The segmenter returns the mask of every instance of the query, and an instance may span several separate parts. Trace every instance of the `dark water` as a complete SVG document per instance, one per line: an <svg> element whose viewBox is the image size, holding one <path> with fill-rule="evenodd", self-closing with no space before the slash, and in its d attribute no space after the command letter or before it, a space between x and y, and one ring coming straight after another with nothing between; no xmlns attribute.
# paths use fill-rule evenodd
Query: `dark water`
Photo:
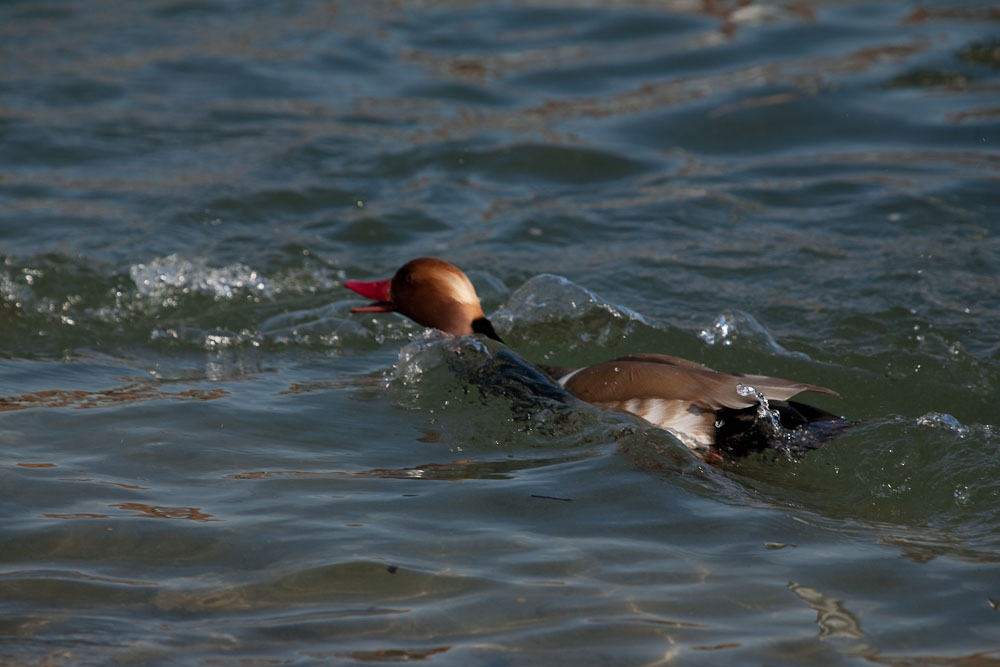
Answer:
<svg viewBox="0 0 1000 667"><path fill-rule="evenodd" d="M992 2L764 2L271 3L174 1L153 2L6 2L0 9L0 658L2 664L288 664L424 662L449 665L1000 664L1000 12ZM343 278L381 278L420 255L439 255L468 270L503 337L527 360L570 366L635 351L671 352L726 370L782 375L836 388L843 398L819 396L813 402L860 422L826 449L792 460L778 453L713 467L697 462L671 437L626 416L534 397L501 345L429 334L395 316L352 316Z"/></svg>

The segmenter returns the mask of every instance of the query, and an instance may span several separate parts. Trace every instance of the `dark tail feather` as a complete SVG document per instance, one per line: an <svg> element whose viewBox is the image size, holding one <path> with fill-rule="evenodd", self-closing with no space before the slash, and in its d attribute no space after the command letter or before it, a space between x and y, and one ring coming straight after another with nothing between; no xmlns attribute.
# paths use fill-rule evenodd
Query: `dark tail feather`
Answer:
<svg viewBox="0 0 1000 667"><path fill-rule="evenodd" d="M760 417L757 406L740 409L722 409L717 412L716 450L733 457L739 457L768 449L776 449L796 453L820 448L854 423L817 407L795 401L770 401L770 408L777 411L780 429L776 429L769 421Z"/></svg>
<svg viewBox="0 0 1000 667"><path fill-rule="evenodd" d="M772 401L771 406L779 412L782 427L790 430L818 422L844 421L842 417L807 404L795 401Z"/></svg>

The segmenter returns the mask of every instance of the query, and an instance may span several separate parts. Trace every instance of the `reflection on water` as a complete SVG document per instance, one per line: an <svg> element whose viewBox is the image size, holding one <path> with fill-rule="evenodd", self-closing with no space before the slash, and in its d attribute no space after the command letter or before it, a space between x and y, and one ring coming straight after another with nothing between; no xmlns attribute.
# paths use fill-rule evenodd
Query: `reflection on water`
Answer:
<svg viewBox="0 0 1000 667"><path fill-rule="evenodd" d="M215 519L209 514L204 513L197 508L185 507L174 507L152 506L139 503L121 503L110 505L113 507L137 513L135 517L163 519L182 519L194 521L220 521ZM91 518L110 518L110 514L82 513L74 514L45 514L46 518L68 519Z"/></svg>
<svg viewBox="0 0 1000 667"><path fill-rule="evenodd" d="M853 639L865 636L855 615L844 609L843 604L840 600L826 596L812 588L791 582L788 587L798 597L818 612L817 623L820 628L819 638L844 638Z"/></svg>
<svg viewBox="0 0 1000 667"><path fill-rule="evenodd" d="M150 386L133 383L114 388L95 391L79 390L61 390L55 389L28 393L17 396L0 397L0 411L19 410L34 408L58 408L71 407L82 409L111 407L135 402L167 398L173 400L212 400L226 397L230 393L223 389L206 390L202 389L192 389L175 392L163 391Z"/></svg>

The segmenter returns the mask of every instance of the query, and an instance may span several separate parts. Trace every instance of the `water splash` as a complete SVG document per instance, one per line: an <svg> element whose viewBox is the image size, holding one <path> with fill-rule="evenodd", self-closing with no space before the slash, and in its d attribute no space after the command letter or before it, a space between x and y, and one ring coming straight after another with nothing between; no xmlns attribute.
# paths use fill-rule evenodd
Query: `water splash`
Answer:
<svg viewBox="0 0 1000 667"><path fill-rule="evenodd" d="M469 336L455 337L433 330L425 330L400 349L396 365L382 377L383 387L394 404L404 409L420 411L425 417L424 438L451 443L453 450L504 447L523 442L548 451L564 447L575 449L587 444L606 445L615 441L622 429L622 422L591 405L578 401L518 355L501 344Z"/></svg>
<svg viewBox="0 0 1000 667"><path fill-rule="evenodd" d="M627 308L610 304L593 292L561 276L550 274L541 274L531 278L512 294L505 310L500 313L516 316L521 321L531 322L572 318L579 318L582 314L594 309L600 309L619 319L637 320L645 323L644 318L638 313Z"/></svg>
<svg viewBox="0 0 1000 667"><path fill-rule="evenodd" d="M711 328L702 330L697 336L710 345L714 345L718 343L725 346L731 346L735 332L735 328L734 324L726 314L720 314L713 323Z"/></svg>
<svg viewBox="0 0 1000 667"><path fill-rule="evenodd" d="M917 425L933 428L942 428L950 430L959 436L959 438L965 438L969 433L969 428L964 425L951 415L946 413L935 413L931 412L919 417L916 421Z"/></svg>
<svg viewBox="0 0 1000 667"><path fill-rule="evenodd" d="M560 332L566 320L572 321L573 336L560 341L562 350L572 350L578 347L611 346L631 335L639 325L652 326L642 315L630 309L607 302L593 292L563 277L550 274L540 274L529 279L511 295L505 307L490 317L500 331L516 329L522 343L547 339L558 323Z"/></svg>
<svg viewBox="0 0 1000 667"><path fill-rule="evenodd" d="M449 353L454 354L463 341L434 329L427 329L417 335L399 350L397 361L393 366L392 371L384 377L387 388L394 378L408 389L419 386L428 370L444 364Z"/></svg>
<svg viewBox="0 0 1000 667"><path fill-rule="evenodd" d="M275 290L273 283L253 269L238 262L219 268L211 267L203 260L192 261L174 253L166 257L154 259L147 264L141 263L131 266L129 273L139 293L144 296L159 299L167 297L177 292L206 294L220 300L228 300L239 294L246 293L253 296L273 297Z"/></svg>
<svg viewBox="0 0 1000 667"><path fill-rule="evenodd" d="M5 271L0 273L0 300L16 309L22 308L24 304L34 300L34 294L31 287L34 283L35 274L24 268L20 275L10 275Z"/></svg>
<svg viewBox="0 0 1000 667"><path fill-rule="evenodd" d="M776 437L783 436L788 432L780 425L780 416L777 410L771 408L768 400L765 395L757 390L752 386L740 383L736 385L736 390L739 395L745 397L753 396L758 402L757 413L758 419L769 425L769 429L772 435Z"/></svg>
<svg viewBox="0 0 1000 667"><path fill-rule="evenodd" d="M740 341L745 340L755 347L759 347L776 354L808 359L808 355L801 352L791 351L780 345L760 322L751 315L741 311L728 311L718 315L711 326L699 332L698 336L709 345L731 346Z"/></svg>

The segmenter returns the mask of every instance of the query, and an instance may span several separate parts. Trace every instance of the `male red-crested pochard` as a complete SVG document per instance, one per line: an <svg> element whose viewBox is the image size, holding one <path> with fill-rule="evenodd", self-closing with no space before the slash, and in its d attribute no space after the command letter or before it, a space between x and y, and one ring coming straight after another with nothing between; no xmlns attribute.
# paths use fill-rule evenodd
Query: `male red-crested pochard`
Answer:
<svg viewBox="0 0 1000 667"><path fill-rule="evenodd" d="M571 395L598 406L626 411L672 433L691 449L700 450L727 445L722 441L744 438L749 430L759 440L761 433L752 426L757 421L761 397L766 399L785 429L792 429L814 422L840 422L841 418L818 408L788 400L800 392L809 391L838 395L833 390L812 384L759 375L722 373L692 361L663 354L636 354L573 370L539 366ZM418 258L402 266L392 279L372 282L349 280L344 282L345 287L375 301L371 305L353 308L354 313L397 312L426 327L432 327L454 335L482 334L502 342L483 312L475 289L465 274L452 264L436 258ZM748 448L742 443L729 451Z"/></svg>

